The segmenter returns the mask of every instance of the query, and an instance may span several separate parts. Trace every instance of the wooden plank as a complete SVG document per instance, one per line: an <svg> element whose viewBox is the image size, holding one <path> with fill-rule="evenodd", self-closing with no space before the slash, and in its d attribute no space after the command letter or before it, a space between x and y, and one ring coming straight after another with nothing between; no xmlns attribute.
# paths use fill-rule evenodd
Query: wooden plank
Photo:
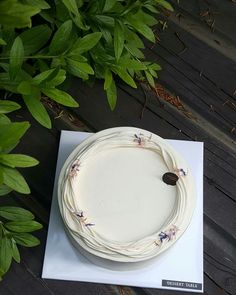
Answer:
<svg viewBox="0 0 236 295"><path fill-rule="evenodd" d="M179 19L173 16L168 21L168 29L163 32L158 32L159 36L161 39L161 45L169 50L171 56L178 55L185 63L189 65L215 84L218 87L230 95L233 95L235 88L236 88L234 78L236 70L236 60L235 58L236 46L230 43L230 47L227 51L220 48L225 48L224 44L219 45L214 42L217 38L217 37L213 35L213 42L218 46L213 47L206 43L206 39L202 40L198 38L202 35L196 37L195 31L186 29L185 18ZM196 31L198 28L197 24L192 25ZM191 18L188 22L191 23Z"/></svg>
<svg viewBox="0 0 236 295"><path fill-rule="evenodd" d="M3 280L0 285L0 294L3 295L11 294L14 295L22 294L27 295L32 295L33 292L36 295L53 295L55 294L49 290L45 285L44 281L34 276L24 268L22 264L18 266L15 262L11 268L11 269L5 276Z"/></svg>
<svg viewBox="0 0 236 295"><path fill-rule="evenodd" d="M159 74L162 84L166 85L169 90L173 89L176 94L180 96L182 100L190 105L194 109L202 114L206 117L207 115L208 120L213 123L227 134L233 137L233 133L229 133L236 123L235 115L236 105L234 110L233 99L215 86L203 76L200 76L198 70L194 69L189 65L184 62L181 58L160 45L150 50L146 50L146 55L149 60L157 60L161 65L163 69Z"/></svg>
<svg viewBox="0 0 236 295"><path fill-rule="evenodd" d="M200 75L199 71L193 68L185 62L178 56L169 51L168 48L158 45L155 47L146 51L147 58L151 60L157 60L161 65L164 70L159 73L160 79L170 90L174 89L177 95L179 95L183 101L185 101L189 104L191 104L191 108L198 110L202 113L220 129L222 129L221 123L227 127L223 130L230 135L230 131L236 122L235 114L236 108L234 105L235 100L230 96L226 94L203 76L205 75Z"/></svg>
<svg viewBox="0 0 236 295"><path fill-rule="evenodd" d="M213 259L219 264L231 270L235 273L236 271L236 254L235 239L230 238L232 237L227 236L225 232L220 229L218 225L214 223L206 216L204 216L204 233L205 237L204 242L204 250L205 254Z"/></svg>
<svg viewBox="0 0 236 295"><path fill-rule="evenodd" d="M236 12L236 6L233 1L211 0L206 1L202 0L201 1L197 0L181 0L177 5L176 1L170 0L174 7L184 15L186 14L192 16L190 17L200 21L202 26L204 26L211 32L213 31L218 33L232 41L230 42L235 42L236 38L236 33L234 29L236 24L235 18Z"/></svg>
<svg viewBox="0 0 236 295"><path fill-rule="evenodd" d="M205 257L205 268L207 268L214 276L214 282L218 281L217 282L220 287L221 285L222 290L224 290L230 294L235 294L236 289L235 278L236 280L235 274L230 270L221 266L216 264L215 261L210 258L206 258L207 256L206 254Z"/></svg>
<svg viewBox="0 0 236 295"><path fill-rule="evenodd" d="M235 294L236 290L236 284L235 286L236 278L236 267L235 269L236 261L236 253L235 240L229 238L225 236L225 234L217 225L212 223L206 216L204 219L204 261L205 279L206 281L206 276L213 281L218 283L216 284L223 290L224 290L230 294Z"/></svg>

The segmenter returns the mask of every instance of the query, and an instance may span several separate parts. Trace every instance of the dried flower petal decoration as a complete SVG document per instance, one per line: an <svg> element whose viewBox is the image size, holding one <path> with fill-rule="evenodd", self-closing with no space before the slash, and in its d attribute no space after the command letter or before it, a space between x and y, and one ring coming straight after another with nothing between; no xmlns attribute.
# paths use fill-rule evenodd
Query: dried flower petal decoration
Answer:
<svg viewBox="0 0 236 295"><path fill-rule="evenodd" d="M149 137L148 137L141 133L137 134L134 134L134 139L133 141L139 144L138 145L138 146L143 147L144 147L148 140L149 142L152 138L152 134L151 132Z"/></svg>
<svg viewBox="0 0 236 295"><path fill-rule="evenodd" d="M159 238L161 243L165 240L170 241L175 237L176 237L176 234L178 230L179 230L177 226L173 225L173 226L169 228L169 229L164 232L163 231L159 234Z"/></svg>
<svg viewBox="0 0 236 295"><path fill-rule="evenodd" d="M79 218L79 220L83 225L88 226L93 226L96 224L92 223L86 223L87 219L84 215L84 213L85 212L81 211L74 214Z"/></svg>
<svg viewBox="0 0 236 295"><path fill-rule="evenodd" d="M146 140L143 135L143 134L140 133L139 135L135 134L134 133L134 137L135 137L133 141L138 143L139 146L143 147L145 144Z"/></svg>
<svg viewBox="0 0 236 295"><path fill-rule="evenodd" d="M84 215L83 211L79 211L81 212L75 213L77 217L81 218L85 216Z"/></svg>
<svg viewBox="0 0 236 295"><path fill-rule="evenodd" d="M187 176L188 172L187 174L187 170L186 172L183 168L176 168L175 171L178 176Z"/></svg>
<svg viewBox="0 0 236 295"><path fill-rule="evenodd" d="M95 224L93 223L86 223L85 226L95 226Z"/></svg>
<svg viewBox="0 0 236 295"><path fill-rule="evenodd" d="M74 177L77 176L78 171L79 173L80 168L80 164L79 160L76 160L72 165L70 169L70 172L69 173L70 177Z"/></svg>

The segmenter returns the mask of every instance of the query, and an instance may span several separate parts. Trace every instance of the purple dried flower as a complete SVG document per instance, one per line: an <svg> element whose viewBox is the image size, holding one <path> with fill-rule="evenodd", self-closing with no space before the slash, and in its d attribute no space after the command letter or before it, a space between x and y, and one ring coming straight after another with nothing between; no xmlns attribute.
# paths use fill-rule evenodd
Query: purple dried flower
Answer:
<svg viewBox="0 0 236 295"><path fill-rule="evenodd" d="M85 226L95 226L95 224L93 223L86 223Z"/></svg>

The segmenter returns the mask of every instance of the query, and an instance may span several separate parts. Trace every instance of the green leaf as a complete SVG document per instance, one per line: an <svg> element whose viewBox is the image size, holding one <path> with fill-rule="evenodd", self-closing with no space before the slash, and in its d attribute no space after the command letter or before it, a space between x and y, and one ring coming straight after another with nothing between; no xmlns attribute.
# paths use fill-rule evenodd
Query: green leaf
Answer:
<svg viewBox="0 0 236 295"><path fill-rule="evenodd" d="M145 57L141 50L138 49L135 45L131 44L125 44L125 47L127 50L133 57L142 59L145 58Z"/></svg>
<svg viewBox="0 0 236 295"><path fill-rule="evenodd" d="M79 62L70 58L68 58L67 61L67 66L68 64L70 68L70 65L73 65L76 70L77 70L78 74L79 75L75 75L80 77L79 74L80 73L82 72L86 74L90 74L93 75L94 73L93 69L92 68L88 63L84 62Z"/></svg>
<svg viewBox="0 0 236 295"><path fill-rule="evenodd" d="M1 206L0 209L0 216L8 220L19 221L26 221L34 219L34 215L29 211L25 209L19 207L9 206Z"/></svg>
<svg viewBox="0 0 236 295"><path fill-rule="evenodd" d="M74 13L76 16L78 13L78 9L77 5L76 0L62 0L63 3L69 11Z"/></svg>
<svg viewBox="0 0 236 295"><path fill-rule="evenodd" d="M162 69L160 65L155 63L145 62L144 61L145 66L146 64L149 70L153 70L158 71Z"/></svg>
<svg viewBox="0 0 236 295"><path fill-rule="evenodd" d="M120 59L119 65L130 70L131 69L135 71L144 70L148 69L147 68L146 65L138 60L132 60L129 58L128 58L125 57Z"/></svg>
<svg viewBox="0 0 236 295"><path fill-rule="evenodd" d="M92 75L94 74L94 70L92 68L88 63L82 62L78 62L78 65L80 69L81 70L86 73Z"/></svg>
<svg viewBox="0 0 236 295"><path fill-rule="evenodd" d="M70 51L68 56L73 55L79 55L84 52L86 52L91 49L97 44L100 39L102 35L102 33L100 32L97 32L89 34L75 42L75 43L71 50Z"/></svg>
<svg viewBox="0 0 236 295"><path fill-rule="evenodd" d="M48 70L49 70L49 68L48 64L44 61L40 59L38 59L36 63L36 65L39 69L40 73L41 72Z"/></svg>
<svg viewBox="0 0 236 295"><path fill-rule="evenodd" d="M7 63L2 63L1 61L0 66L5 72L8 72L9 70L9 64Z"/></svg>
<svg viewBox="0 0 236 295"><path fill-rule="evenodd" d="M15 0L1 0L0 3L0 23L3 25L13 27L20 28L28 26L30 27L31 25L31 17L36 14L40 12L40 9L36 7L28 5L26 5Z"/></svg>
<svg viewBox="0 0 236 295"><path fill-rule="evenodd" d="M147 71L145 71L145 75L147 79L147 80L151 87L155 88L155 82L151 74Z"/></svg>
<svg viewBox="0 0 236 295"><path fill-rule="evenodd" d="M12 189L5 185L0 185L0 196L3 196L11 192L12 190Z"/></svg>
<svg viewBox="0 0 236 295"><path fill-rule="evenodd" d="M44 87L47 88L45 85L56 77L58 76L60 69L60 67L58 66L55 68L54 68L52 72L40 83L40 87Z"/></svg>
<svg viewBox="0 0 236 295"><path fill-rule="evenodd" d="M100 27L99 25L99 30L101 31L103 39L105 40L107 45L112 46L113 44L113 36L112 38L111 30L106 28L101 25Z"/></svg>
<svg viewBox="0 0 236 295"><path fill-rule="evenodd" d="M4 41L1 37L0 40L0 45L6 45L7 44L6 41Z"/></svg>
<svg viewBox="0 0 236 295"><path fill-rule="evenodd" d="M29 81L24 81L20 82L20 83L17 88L17 91L21 94L25 95L29 95L31 92L31 85Z"/></svg>
<svg viewBox="0 0 236 295"><path fill-rule="evenodd" d="M66 58L69 59L71 59L75 61L82 62L83 62L83 63L88 61L89 60L85 57L81 55L73 55L71 54L67 56L70 56Z"/></svg>
<svg viewBox="0 0 236 295"><path fill-rule="evenodd" d="M0 268L0 281L2 281L2 278L5 273L1 267Z"/></svg>
<svg viewBox="0 0 236 295"><path fill-rule="evenodd" d="M75 76L83 79L84 80L88 80L89 78L88 73L84 72L81 68L80 66L80 62L77 61L70 58L67 58L66 61L67 67L67 71L71 74Z"/></svg>
<svg viewBox="0 0 236 295"><path fill-rule="evenodd" d="M41 97L40 92L38 89L33 89L32 94L30 95L23 95L23 99L28 109L32 115L35 119L37 121L42 125L45 127L50 129L51 127L51 121L46 109L40 100Z"/></svg>
<svg viewBox="0 0 236 295"><path fill-rule="evenodd" d="M66 78L66 71L61 69L58 72L58 68L53 69L47 70L41 73L34 77L32 81L34 82L34 84L41 86L45 88L51 88L59 85L64 82L64 81Z"/></svg>
<svg viewBox="0 0 236 295"><path fill-rule="evenodd" d="M38 165L39 162L34 158L27 155L17 154L0 154L0 163L5 164L3 165L9 166L13 168L18 167L31 167L37 165Z"/></svg>
<svg viewBox="0 0 236 295"><path fill-rule="evenodd" d="M60 70L60 67L58 66L55 68L50 70L46 70L46 71L41 73L34 78L33 80L34 84L38 85L40 89L41 88L50 88L60 84L65 80L66 76L65 77L65 72L64 70ZM51 85L53 86L50 86Z"/></svg>
<svg viewBox="0 0 236 295"><path fill-rule="evenodd" d="M111 109L112 110L114 110L116 105L117 99L117 91L116 86L114 80L112 80L112 81L109 88L106 91L108 102Z"/></svg>
<svg viewBox="0 0 236 295"><path fill-rule="evenodd" d="M10 58L9 71L10 79L13 80L15 79L20 70L23 63L24 53L24 49L23 44L20 37L18 35L15 40L10 51Z"/></svg>
<svg viewBox="0 0 236 295"><path fill-rule="evenodd" d="M18 248L16 244L16 242L12 237L11 241L12 255L12 256L14 260L18 263L20 263L20 254Z"/></svg>
<svg viewBox="0 0 236 295"><path fill-rule="evenodd" d="M137 88L137 86L133 79L125 70L120 67L116 67L114 70L119 76L123 81L129 85L134 88Z"/></svg>
<svg viewBox="0 0 236 295"><path fill-rule="evenodd" d="M113 80L112 72L110 70L106 69L104 77L105 81L104 82L104 90L106 90L111 87L111 84Z"/></svg>
<svg viewBox="0 0 236 295"><path fill-rule="evenodd" d="M135 14L135 18L139 20L146 25L150 27L154 26L155 25L158 23L157 19L150 14L148 14L141 10L140 10Z"/></svg>
<svg viewBox="0 0 236 295"><path fill-rule="evenodd" d="M103 12L107 12L113 8L117 2L117 0L106 0L103 8Z"/></svg>
<svg viewBox="0 0 236 295"><path fill-rule="evenodd" d="M68 46L70 39L72 27L72 22L70 19L62 24L54 35L49 47L49 54L52 55L57 55L65 52L68 48Z"/></svg>
<svg viewBox="0 0 236 295"><path fill-rule="evenodd" d="M128 43L133 45L134 46L138 48L143 48L145 47L143 42L139 36L134 32L127 28L125 28L125 39Z"/></svg>
<svg viewBox="0 0 236 295"><path fill-rule="evenodd" d="M63 105L71 107L78 107L79 105L69 94L61 90L54 88L50 88L52 89L42 89L42 92L47 96L53 100Z"/></svg>
<svg viewBox="0 0 236 295"><path fill-rule="evenodd" d="M149 69L149 72L153 77L158 78L156 71Z"/></svg>
<svg viewBox="0 0 236 295"><path fill-rule="evenodd" d="M24 53L25 55L29 55L36 52L44 46L48 41L50 37L52 32L50 28L46 25L39 25L25 31L19 35L23 43L24 47Z"/></svg>
<svg viewBox="0 0 236 295"><path fill-rule="evenodd" d="M17 122L15 123L6 124L5 123L4 128L0 128L0 151L2 151L6 149L8 149L12 146L15 145L24 134L29 127L30 126L29 122Z"/></svg>
<svg viewBox="0 0 236 295"><path fill-rule="evenodd" d="M154 43L155 41L155 36L151 28L134 16L130 16L130 14L127 18L128 22L132 25L135 30L136 30L147 39Z"/></svg>
<svg viewBox="0 0 236 295"><path fill-rule="evenodd" d="M0 185L4 184L3 183L3 172L0 166Z"/></svg>
<svg viewBox="0 0 236 295"><path fill-rule="evenodd" d="M0 114L0 126L3 125L11 123L10 119L5 115L4 114Z"/></svg>
<svg viewBox="0 0 236 295"><path fill-rule="evenodd" d="M0 100L0 114L9 113L16 110L21 108L21 106L17 103L12 101L6 100Z"/></svg>
<svg viewBox="0 0 236 295"><path fill-rule="evenodd" d="M3 271L5 273L7 272L11 264L12 258L12 251L10 241L8 237L4 236L0 239L0 267Z"/></svg>
<svg viewBox="0 0 236 295"><path fill-rule="evenodd" d="M41 11L39 14L42 18L48 22L53 26L54 26L55 19L54 18L54 11L50 9L49 11Z"/></svg>
<svg viewBox="0 0 236 295"><path fill-rule="evenodd" d="M120 60L119 59L122 53L124 46L124 28L123 24L119 21L115 21L114 34L114 48L116 60Z"/></svg>
<svg viewBox="0 0 236 295"><path fill-rule="evenodd" d="M31 221L14 221L6 222L4 225L7 229L13 232L21 233L25 233L34 231L38 230L42 228L42 225L39 223L33 220L29 220ZM15 235L14 236L14 237L17 242Z"/></svg>
<svg viewBox="0 0 236 295"><path fill-rule="evenodd" d="M79 3L78 1L74 0L62 0L63 4L65 5L69 12L71 17L78 28L82 29L83 30L87 30L90 28L85 24L84 24L82 15L80 13L78 9L78 5ZM83 5L79 5L80 6L79 7Z"/></svg>
<svg viewBox="0 0 236 295"><path fill-rule="evenodd" d="M32 6L36 7L40 9L49 9L50 7L50 6L46 1L42 0L25 0L27 4L28 4Z"/></svg>
<svg viewBox="0 0 236 295"><path fill-rule="evenodd" d="M110 29L114 27L114 18L106 15L96 15L95 19L101 24L99 25L101 25Z"/></svg>
<svg viewBox="0 0 236 295"><path fill-rule="evenodd" d="M145 8L149 10L150 12L158 14L157 13L159 12L153 5L145 4Z"/></svg>
<svg viewBox="0 0 236 295"><path fill-rule="evenodd" d="M30 192L30 191L29 187L24 178L20 173L19 171L13 168L2 166L1 167L3 171L3 176L4 184L16 191L23 194L29 194Z"/></svg>
<svg viewBox="0 0 236 295"><path fill-rule="evenodd" d="M171 11L175 11L174 10L170 3L164 0L155 0L159 6L161 6L166 9Z"/></svg>
<svg viewBox="0 0 236 295"><path fill-rule="evenodd" d="M13 233L14 239L16 242L18 244L22 246L29 247L33 247L39 245L40 243L39 239L38 239L31 234L27 233Z"/></svg>

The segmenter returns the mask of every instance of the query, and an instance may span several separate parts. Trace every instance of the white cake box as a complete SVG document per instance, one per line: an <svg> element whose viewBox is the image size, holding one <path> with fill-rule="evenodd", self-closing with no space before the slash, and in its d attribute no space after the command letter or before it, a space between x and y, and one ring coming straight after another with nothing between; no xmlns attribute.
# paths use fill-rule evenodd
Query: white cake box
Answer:
<svg viewBox="0 0 236 295"><path fill-rule="evenodd" d="M66 159L75 147L87 137L91 134L88 133L69 131L62 131L61 136L52 203L48 234L42 276L43 278L69 280L124 285L155 288L201 292L203 291L203 143L199 142L167 140L179 153L183 155L190 167L194 176L197 189L197 199L196 206L192 220L188 228L180 239L171 247L148 264L144 264L142 268L127 270L117 270L117 267L112 268L112 262L109 263L109 268L98 266L87 259L77 250L72 245L65 232L63 223L60 214L57 201L57 184L60 171Z"/></svg>

